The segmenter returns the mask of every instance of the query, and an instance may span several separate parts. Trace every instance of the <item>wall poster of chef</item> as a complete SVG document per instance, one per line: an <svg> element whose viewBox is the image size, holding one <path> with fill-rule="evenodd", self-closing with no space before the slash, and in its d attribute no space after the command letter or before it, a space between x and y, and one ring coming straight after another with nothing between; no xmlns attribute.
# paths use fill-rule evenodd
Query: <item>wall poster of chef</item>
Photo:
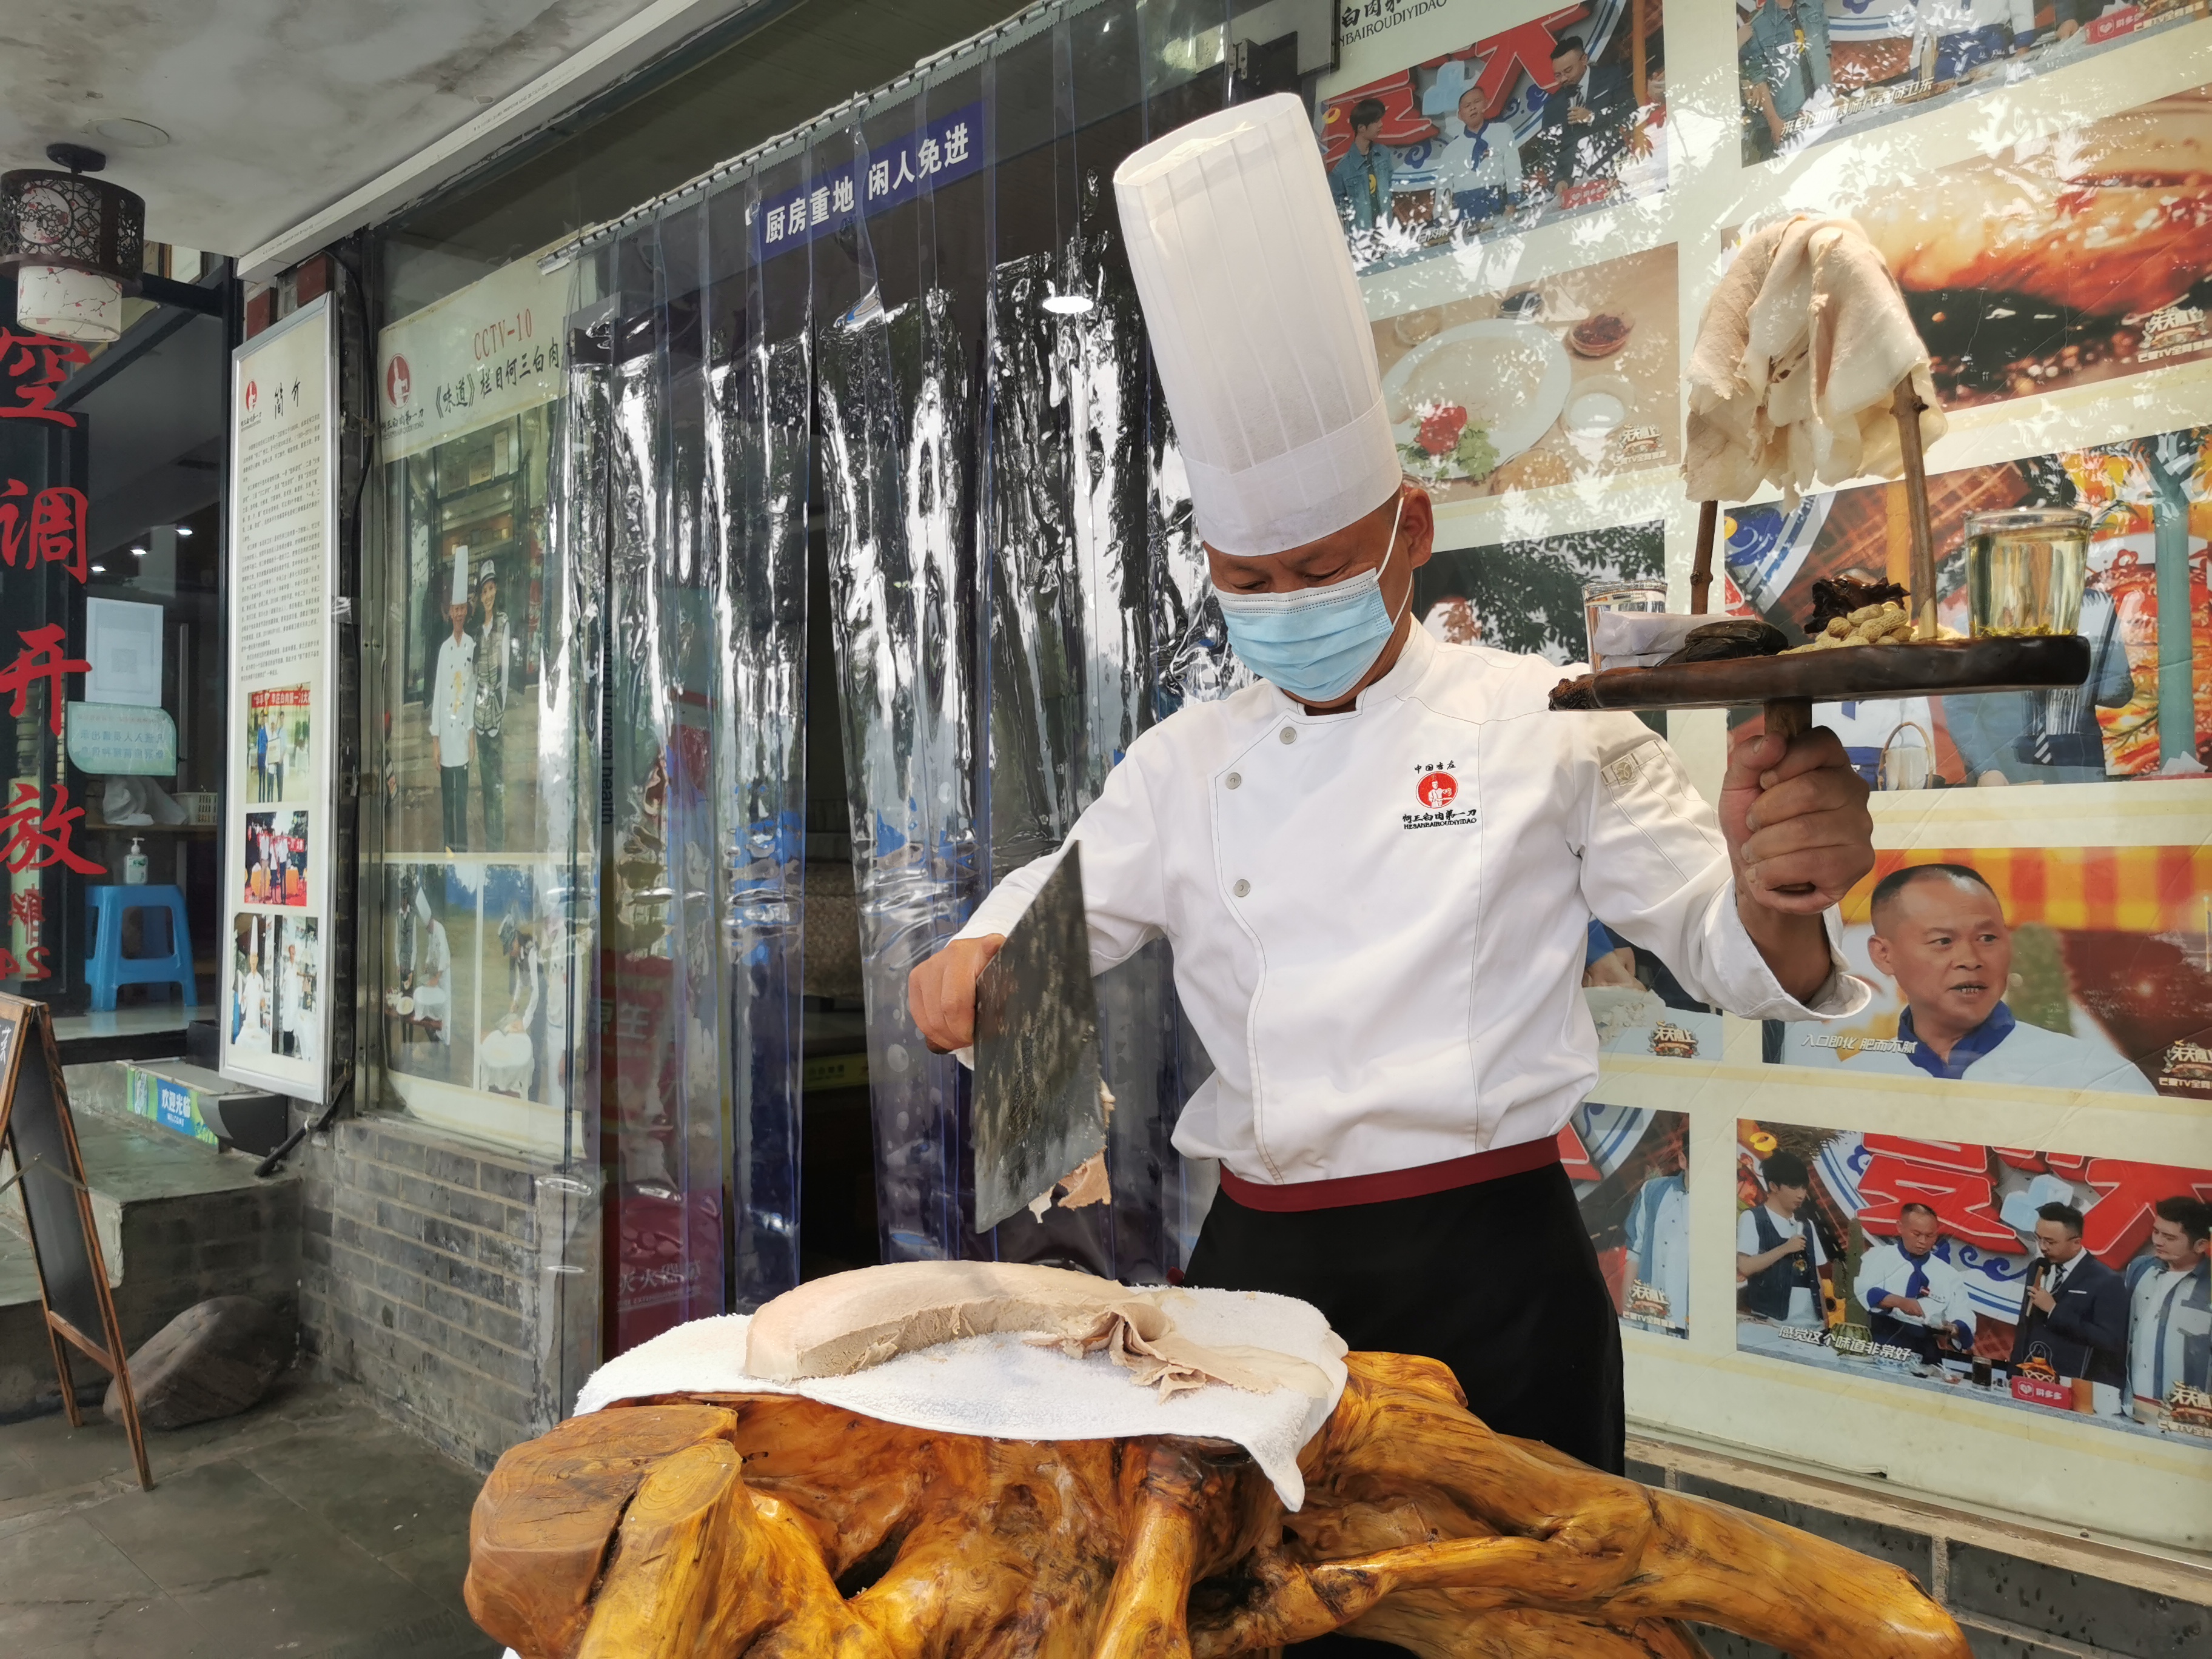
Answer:
<svg viewBox="0 0 2212 1659"><path fill-rule="evenodd" d="M475 863L386 864L384 957L387 980L382 1000L386 1066L400 1077L471 1087L476 1073L480 988L479 894L484 879L484 866Z"/></svg>
<svg viewBox="0 0 2212 1659"><path fill-rule="evenodd" d="M2109 380L2212 356L2212 86L2198 86L1923 171L1920 155L1906 153L1907 176L1884 167L1839 176L1822 210L1856 216L1893 270L1930 357L1935 387L1951 412Z"/></svg>
<svg viewBox="0 0 2212 1659"><path fill-rule="evenodd" d="M423 1119L533 1147L560 1146L561 1125L526 1109L564 1103L569 1065L564 938L552 894L568 891L567 864L552 854L569 843L574 796L541 750L541 706L556 690L558 592L548 592L550 477L567 367L564 337L571 274L547 275L525 258L396 320L379 335L379 414L389 545L381 601L390 646L374 666L364 764L379 778L385 864L377 1004L382 1015L386 1074L401 1103Z"/></svg>
<svg viewBox="0 0 2212 1659"><path fill-rule="evenodd" d="M1423 483L1438 505L1678 465L1680 460L1678 259L1670 243L1522 282L1507 283L1378 319L1372 323L1382 385L1406 471Z"/></svg>
<svg viewBox="0 0 2212 1659"><path fill-rule="evenodd" d="M2079 64L2152 29L2186 28L2203 15L2192 0L1734 0L1743 161L1747 165L1790 155L1825 141L1867 132L1983 93L2013 86L2046 71ZM2208 44L2201 34L2196 41L2172 40L2174 52L2203 52Z"/></svg>
<svg viewBox="0 0 2212 1659"><path fill-rule="evenodd" d="M1933 848L1878 853L1875 869L1844 901L1842 951L1851 969L1874 988L1869 1006L1850 1020L1768 1024L1770 1058L1851 1075L1919 1077L2212 1102L2212 848L2197 847Z"/></svg>
<svg viewBox="0 0 2212 1659"><path fill-rule="evenodd" d="M1593 1098L1577 1109L1562 1144L1582 1212L1617 1310L1625 1323L1666 1335L1686 1337L1688 1319L1690 1215L1688 1200L1687 1117L1683 1113L1603 1104Z"/></svg>
<svg viewBox="0 0 2212 1659"><path fill-rule="evenodd" d="M2023 1150L1743 1120L1737 1124L1737 1349L2007 1410L2068 1413L2120 1432L2169 1437L2212 1451L2212 1172L2119 1158Z"/></svg>
<svg viewBox="0 0 2212 1659"><path fill-rule="evenodd" d="M1325 168L1358 267L1385 265L1664 191L1669 178L1664 52L1659 4L1608 0L1562 5L1518 0L1454 0L1419 7L1395 0L1341 0L1340 69L1323 79L1316 104Z"/></svg>
<svg viewBox="0 0 2212 1659"><path fill-rule="evenodd" d="M1882 789L2074 782L2200 775L2212 762L2212 605L2207 605L2207 536L2212 536L2212 428L2200 428L1932 475L1927 487L1938 566L1939 620L1962 633L1966 626L1963 527L1967 513L2023 506L2070 506L2091 514L2088 575L2078 629L2093 650L2090 673L2081 689L1815 705L1815 720L1836 731L1867 781ZM1820 581L1900 580L1908 565L1902 485L1876 483L1806 496L1794 508L1775 504L1730 508L1724 520L1726 571L1752 613L1802 641ZM2186 658L2187 675L2172 672L2177 658Z"/></svg>

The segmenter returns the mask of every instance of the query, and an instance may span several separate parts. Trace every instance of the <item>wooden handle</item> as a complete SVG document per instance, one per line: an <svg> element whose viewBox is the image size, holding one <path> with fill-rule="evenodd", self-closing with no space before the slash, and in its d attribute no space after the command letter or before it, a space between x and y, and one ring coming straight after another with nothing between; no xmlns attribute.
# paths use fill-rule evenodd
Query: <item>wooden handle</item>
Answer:
<svg viewBox="0 0 2212 1659"><path fill-rule="evenodd" d="M1691 614L1702 616L1707 613L1708 594L1711 580L1711 560L1717 530L1719 503L1713 500L1701 502L1696 551L1691 578Z"/></svg>
<svg viewBox="0 0 2212 1659"><path fill-rule="evenodd" d="M1810 731L1813 726L1810 700L1785 698L1768 701L1764 705L1764 731L1768 735L1782 737L1785 742L1791 741ZM1814 891L1811 884L1797 884L1776 889L1779 892L1796 895Z"/></svg>
<svg viewBox="0 0 2212 1659"><path fill-rule="evenodd" d="M1799 698L1782 698L1767 701L1764 705L1764 729L1766 734L1782 737L1787 742L1812 730L1811 701Z"/></svg>
<svg viewBox="0 0 2212 1659"><path fill-rule="evenodd" d="M1910 609L1922 639L1937 638L1936 573L1919 418L1924 405L1917 399L1910 374L1898 386L1893 403L1899 433L1907 501L1911 546L1909 571Z"/></svg>

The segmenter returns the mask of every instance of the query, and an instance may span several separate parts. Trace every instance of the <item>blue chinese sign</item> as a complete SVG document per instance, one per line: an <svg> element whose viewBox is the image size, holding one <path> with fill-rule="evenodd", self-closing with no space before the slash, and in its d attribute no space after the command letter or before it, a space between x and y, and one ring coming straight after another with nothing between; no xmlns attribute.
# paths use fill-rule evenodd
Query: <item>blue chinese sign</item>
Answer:
<svg viewBox="0 0 2212 1659"><path fill-rule="evenodd" d="M763 258L802 247L818 236L850 227L857 212L876 213L975 172L983 162L982 104L977 100L928 120L920 131L902 137L854 162L848 170L818 173L810 185L763 198L758 205L752 234L756 256Z"/></svg>

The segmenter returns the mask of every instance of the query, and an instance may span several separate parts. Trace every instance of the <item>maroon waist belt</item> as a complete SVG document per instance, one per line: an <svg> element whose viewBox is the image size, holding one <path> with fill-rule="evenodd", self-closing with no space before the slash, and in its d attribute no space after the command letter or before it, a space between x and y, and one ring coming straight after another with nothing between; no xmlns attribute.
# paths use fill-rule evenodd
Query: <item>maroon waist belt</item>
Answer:
<svg viewBox="0 0 2212 1659"><path fill-rule="evenodd" d="M1220 1189L1239 1205L1262 1212L1289 1212L1361 1205L1428 1195L1543 1168L1561 1161L1556 1135L1425 1165L1367 1175L1280 1184L1250 1182L1224 1167L1220 1170Z"/></svg>

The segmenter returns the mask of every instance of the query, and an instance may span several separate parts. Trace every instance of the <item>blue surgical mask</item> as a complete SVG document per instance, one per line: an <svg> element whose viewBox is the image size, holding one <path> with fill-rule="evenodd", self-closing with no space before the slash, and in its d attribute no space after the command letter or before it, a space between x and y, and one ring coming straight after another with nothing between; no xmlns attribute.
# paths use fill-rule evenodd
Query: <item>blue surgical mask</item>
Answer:
<svg viewBox="0 0 2212 1659"><path fill-rule="evenodd" d="M1384 561L1376 568L1328 586L1283 592L1237 593L1216 590L1231 646L1243 663L1286 694L1310 703L1327 704L1342 697L1372 666L1395 631L1400 617L1389 611L1380 592L1380 577L1394 556L1404 500L1402 491Z"/></svg>

